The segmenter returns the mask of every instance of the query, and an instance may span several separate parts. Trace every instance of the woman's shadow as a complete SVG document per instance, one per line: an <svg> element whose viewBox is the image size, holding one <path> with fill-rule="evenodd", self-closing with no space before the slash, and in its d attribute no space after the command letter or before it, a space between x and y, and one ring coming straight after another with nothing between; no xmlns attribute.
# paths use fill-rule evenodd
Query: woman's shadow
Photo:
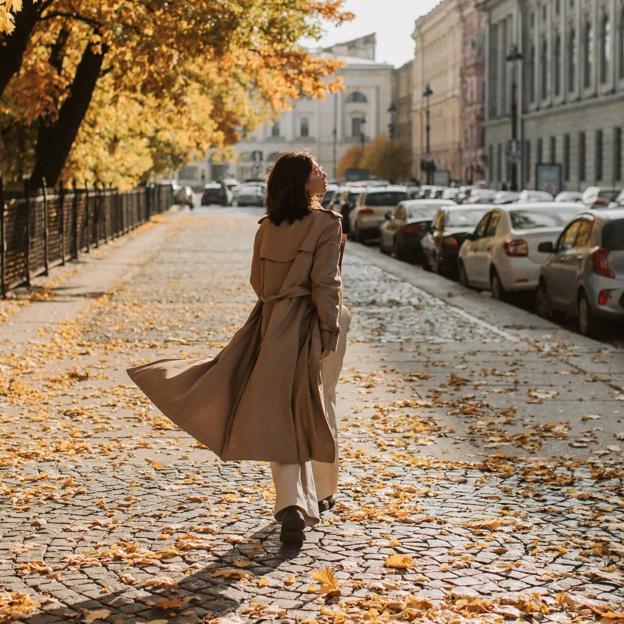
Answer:
<svg viewBox="0 0 624 624"><path fill-rule="evenodd" d="M260 554L251 556L239 548L246 543L235 544L225 554L217 556L218 560L200 571L182 578L175 588L147 589L137 584L137 589L148 594L136 597L125 596L133 587L116 592L49 610L44 609L33 615L22 618L18 621L30 624L44 624L82 622L84 611L89 610L107 609L110 613L104 617L94 620L94 624L101 622L127 623L152 619L185 618L181 613L192 611L194 617L202 618L206 615L221 617L234 611L250 598L261 598L261 589L255 585L252 596L244 595L245 585L230 592L241 595L235 599L223 594L239 579L236 575L214 576L221 569L234 567L234 559L244 556L252 561L252 565L241 569L241 573L250 575L249 582L272 572L285 562L296 557L301 550L297 547L285 547L278 540L279 525L272 523L252 534L247 543L262 542L263 548ZM154 606L157 601L175 599L184 601L183 606L166 609Z"/></svg>

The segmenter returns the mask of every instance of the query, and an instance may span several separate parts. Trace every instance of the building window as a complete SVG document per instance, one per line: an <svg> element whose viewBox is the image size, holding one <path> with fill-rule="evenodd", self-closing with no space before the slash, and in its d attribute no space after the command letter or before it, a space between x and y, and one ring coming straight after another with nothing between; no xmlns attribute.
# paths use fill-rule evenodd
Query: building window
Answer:
<svg viewBox="0 0 624 624"><path fill-rule="evenodd" d="M280 126L279 122L273 125L271 131L271 137L276 138L280 137Z"/></svg>
<svg viewBox="0 0 624 624"><path fill-rule="evenodd" d="M300 137L309 137L309 120L307 117L304 117L300 118Z"/></svg>
<svg viewBox="0 0 624 624"><path fill-rule="evenodd" d="M585 181L586 161L586 146L585 133L580 131L579 135L578 156L578 182Z"/></svg>
<svg viewBox="0 0 624 624"><path fill-rule="evenodd" d="M607 82L608 78L610 61L611 39L611 25L608 13L607 13L606 9L603 13L601 22L600 45L600 72L601 82L603 83Z"/></svg>
<svg viewBox="0 0 624 624"><path fill-rule="evenodd" d="M574 91L576 87L576 73L577 51L577 47L576 32L573 26L569 31L568 38L568 91Z"/></svg>
<svg viewBox="0 0 624 624"><path fill-rule="evenodd" d="M539 164L543 163L543 142L542 138L538 138L537 141L537 147L536 160L537 164Z"/></svg>
<svg viewBox="0 0 624 624"><path fill-rule="evenodd" d="M619 74L620 78L624 78L624 7L620 13L619 26Z"/></svg>
<svg viewBox="0 0 624 624"><path fill-rule="evenodd" d="M528 88L529 94L529 101L534 103L535 99L535 69L536 53L535 46L531 45L529 56L528 70L527 75L527 79L529 82Z"/></svg>
<svg viewBox="0 0 624 624"><path fill-rule="evenodd" d="M540 63L541 67L541 98L543 99L547 97L548 89L548 46L546 37L543 37L541 45L541 59Z"/></svg>
<svg viewBox="0 0 624 624"><path fill-rule="evenodd" d="M591 22L589 16L586 16L583 34L583 58L584 62L583 66L584 70L584 86L587 88L591 86L591 81L593 65L593 31Z"/></svg>
<svg viewBox="0 0 624 624"><path fill-rule="evenodd" d="M554 137L550 137L550 163L555 163L557 162L556 151L556 147L557 141L556 137L552 136Z"/></svg>
<svg viewBox="0 0 624 624"><path fill-rule="evenodd" d="M603 130L597 130L595 134L595 179L600 182L603 178Z"/></svg>
<svg viewBox="0 0 624 624"><path fill-rule="evenodd" d="M347 95L346 100L347 103L357 102L358 103L364 103L368 102L367 98L365 94L359 91L353 91Z"/></svg>
<svg viewBox="0 0 624 624"><path fill-rule="evenodd" d="M354 138L359 138L363 132L364 121L364 117L352 117L351 122L351 136Z"/></svg>
<svg viewBox="0 0 624 624"><path fill-rule="evenodd" d="M613 147L614 151L613 156L613 176L614 180L618 181L622 181L622 128L617 126L614 130L614 142Z"/></svg>
<svg viewBox="0 0 624 624"><path fill-rule="evenodd" d="M554 87L555 95L558 96L561 94L561 79L562 41L561 36L558 32L555 37L554 60Z"/></svg>
<svg viewBox="0 0 624 624"><path fill-rule="evenodd" d="M564 134L563 159L563 172L565 181L570 181L570 137L567 133L565 136Z"/></svg>

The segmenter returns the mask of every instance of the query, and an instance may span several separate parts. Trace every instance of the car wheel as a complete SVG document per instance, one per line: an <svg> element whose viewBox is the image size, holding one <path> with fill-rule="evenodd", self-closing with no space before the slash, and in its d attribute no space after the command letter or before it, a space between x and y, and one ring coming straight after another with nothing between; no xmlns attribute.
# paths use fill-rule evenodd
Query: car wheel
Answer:
<svg viewBox="0 0 624 624"><path fill-rule="evenodd" d="M458 273L458 277L460 284L461 284L465 287L470 287L465 267L463 262L459 261Z"/></svg>
<svg viewBox="0 0 624 624"><path fill-rule="evenodd" d="M490 273L490 291L493 298L499 300L503 301L506 297L506 293L496 269L493 266Z"/></svg>
<svg viewBox="0 0 624 624"><path fill-rule="evenodd" d="M591 308L585 292L581 291L578 300L577 312L578 316L578 323L579 329L582 335L596 338L600 336L600 329L596 317Z"/></svg>
<svg viewBox="0 0 624 624"><path fill-rule="evenodd" d="M535 310L539 316L548 320L553 320L555 316L548 294L545 280L541 279L538 285L535 295Z"/></svg>

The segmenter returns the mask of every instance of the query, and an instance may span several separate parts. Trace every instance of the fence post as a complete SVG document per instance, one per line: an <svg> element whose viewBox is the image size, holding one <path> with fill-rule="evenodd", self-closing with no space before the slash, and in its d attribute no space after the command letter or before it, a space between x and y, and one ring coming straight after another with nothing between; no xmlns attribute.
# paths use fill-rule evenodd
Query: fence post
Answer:
<svg viewBox="0 0 624 624"><path fill-rule="evenodd" d="M98 183L94 181L94 194L93 219L95 239L95 247L99 249L99 243L100 237L99 232L101 220L101 215L100 196L98 192Z"/></svg>
<svg viewBox="0 0 624 624"><path fill-rule="evenodd" d="M5 279L6 249L5 215L4 187L2 178L0 176L0 292L3 299L6 299L7 287Z"/></svg>
<svg viewBox="0 0 624 624"><path fill-rule="evenodd" d="M64 187L63 182L61 179L57 195L59 204L60 216L61 242L61 265L65 265L65 221L64 198Z"/></svg>
<svg viewBox="0 0 624 624"><path fill-rule="evenodd" d="M78 197L77 182L75 178L72 181L73 198L72 199L72 258L77 259L78 257L79 238L78 231Z"/></svg>
<svg viewBox="0 0 624 624"><path fill-rule="evenodd" d="M86 239L86 252L90 254L91 236L91 223L89 211L89 196L88 185L85 180L85 203L86 225L87 234Z"/></svg>
<svg viewBox="0 0 624 624"><path fill-rule="evenodd" d="M102 208L104 227L104 240L105 244L108 244L108 228L109 224L108 211L109 213L108 207L109 205L107 201L106 191L106 187L104 183L102 183L101 190L101 202Z"/></svg>
<svg viewBox="0 0 624 624"><path fill-rule="evenodd" d="M31 231L30 222L31 218L30 195L30 181L28 178L24 181L26 209L26 245L24 259L25 285L30 287L30 245Z"/></svg>
<svg viewBox="0 0 624 624"><path fill-rule="evenodd" d="M46 177L42 177L43 210L44 214L44 275L49 276L49 212L48 208L47 185Z"/></svg>

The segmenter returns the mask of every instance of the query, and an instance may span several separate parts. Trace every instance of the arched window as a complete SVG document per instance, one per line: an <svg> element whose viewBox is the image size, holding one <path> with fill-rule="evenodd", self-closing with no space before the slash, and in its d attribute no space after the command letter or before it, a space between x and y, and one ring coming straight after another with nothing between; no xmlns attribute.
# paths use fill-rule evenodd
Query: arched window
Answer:
<svg viewBox="0 0 624 624"><path fill-rule="evenodd" d="M573 26L571 27L568 34L568 90L573 92L576 88L576 74L577 52L578 54L577 45L576 32Z"/></svg>
<svg viewBox="0 0 624 624"><path fill-rule="evenodd" d="M534 45L531 45L529 56L529 65L527 74L528 85L529 99L530 103L535 101L535 82L536 78L535 73L536 50Z"/></svg>
<svg viewBox="0 0 624 624"><path fill-rule="evenodd" d="M593 67L593 40L594 34L590 18L587 16L585 20L583 36L584 74L584 87L590 87Z"/></svg>
<svg viewBox="0 0 624 624"><path fill-rule="evenodd" d="M608 13L605 9L603 13L601 21L600 44L600 76L602 84L608 80L611 51L611 24Z"/></svg>
<svg viewBox="0 0 624 624"><path fill-rule="evenodd" d="M559 96L561 93L561 75L562 47L562 41L560 33L557 32L555 37L554 52L554 68L553 66L554 74L554 91L556 96Z"/></svg>
<svg viewBox="0 0 624 624"><path fill-rule="evenodd" d="M541 82L541 91L540 96L543 100L547 95L548 87L548 45L546 37L543 37L541 44L541 58L540 62Z"/></svg>
<svg viewBox="0 0 624 624"><path fill-rule="evenodd" d="M357 102L358 103L365 103L368 101L366 95L359 91L354 91L349 93L346 99L347 103Z"/></svg>

